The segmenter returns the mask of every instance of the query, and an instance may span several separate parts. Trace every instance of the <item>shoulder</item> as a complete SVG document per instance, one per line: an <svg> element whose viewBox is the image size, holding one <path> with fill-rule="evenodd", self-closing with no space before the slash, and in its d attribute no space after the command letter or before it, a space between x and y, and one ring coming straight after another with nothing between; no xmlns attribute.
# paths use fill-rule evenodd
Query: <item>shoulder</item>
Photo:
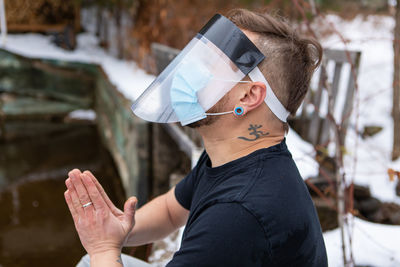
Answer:
<svg viewBox="0 0 400 267"><path fill-rule="evenodd" d="M261 159L258 165L258 174L252 185L243 196L240 200L242 204L258 218L262 222L263 226L273 230L275 226L279 228L284 227L290 228L295 227L300 223L304 221L308 223L319 223L316 217L314 205L307 188L292 158L285 155L279 155L273 156L267 155Z"/></svg>
<svg viewBox="0 0 400 267"><path fill-rule="evenodd" d="M319 221L315 208L305 184L297 169L295 164L291 158L282 155L274 157L266 157L263 163L259 165L260 170L259 175L253 186L241 200L243 205L260 221L270 244L274 262L280 265L290 265L296 263L296 266L318 266L317 262L322 262L321 266L326 266L324 262L318 259L326 259L325 248Z"/></svg>

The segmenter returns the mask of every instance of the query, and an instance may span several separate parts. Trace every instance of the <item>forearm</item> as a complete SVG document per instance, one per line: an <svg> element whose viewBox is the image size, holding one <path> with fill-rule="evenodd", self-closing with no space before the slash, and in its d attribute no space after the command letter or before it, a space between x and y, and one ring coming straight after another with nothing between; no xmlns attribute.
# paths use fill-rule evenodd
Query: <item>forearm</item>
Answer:
<svg viewBox="0 0 400 267"><path fill-rule="evenodd" d="M122 267L123 265L121 257L121 252L116 250L111 250L96 254L90 256L90 266L93 267Z"/></svg>
<svg viewBox="0 0 400 267"><path fill-rule="evenodd" d="M133 229L129 235L127 240L124 245L127 246L136 246L145 244L150 243L163 238L178 228L179 226L174 224L168 211L166 197L167 193L154 199L145 205L136 212L135 219L135 225Z"/></svg>

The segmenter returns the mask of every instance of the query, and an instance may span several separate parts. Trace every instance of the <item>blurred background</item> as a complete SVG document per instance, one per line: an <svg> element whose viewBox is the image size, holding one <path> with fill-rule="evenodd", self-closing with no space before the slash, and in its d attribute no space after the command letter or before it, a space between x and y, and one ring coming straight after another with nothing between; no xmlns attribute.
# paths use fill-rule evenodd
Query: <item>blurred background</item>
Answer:
<svg viewBox="0 0 400 267"><path fill-rule="evenodd" d="M74 266L85 253L80 243L63 197L65 179L71 169L91 170L98 178L114 203L120 208L128 196L137 195L140 206L170 188L186 175L195 163L202 149L201 140L195 132L175 124L159 125L145 122L131 114L130 105L210 18L216 13L224 14L231 9L240 7L285 17L300 33L318 39L324 47L323 63L314 76L304 103L291 119L287 142L317 208L328 253L329 266L400 266L400 4L394 0L221 0L217 1L201 0L0 0L0 266ZM136 248L125 248L124 252L151 262L156 266L164 266L179 247L181 230L159 242Z"/></svg>

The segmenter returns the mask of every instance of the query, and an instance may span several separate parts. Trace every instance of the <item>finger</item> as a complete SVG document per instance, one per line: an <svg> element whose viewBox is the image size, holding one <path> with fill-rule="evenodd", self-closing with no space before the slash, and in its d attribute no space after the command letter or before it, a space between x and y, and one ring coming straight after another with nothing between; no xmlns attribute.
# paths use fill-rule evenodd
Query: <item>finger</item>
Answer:
<svg viewBox="0 0 400 267"><path fill-rule="evenodd" d="M78 196L81 205L84 205L90 202L91 202L89 195L84 185L83 184L80 176L81 172L75 169L69 173L70 178ZM90 209L92 205L85 207L85 211Z"/></svg>
<svg viewBox="0 0 400 267"><path fill-rule="evenodd" d="M68 189L68 194L70 197L72 205L78 217L83 215L84 211L83 210L82 205L80 202L74 187L69 177L65 182Z"/></svg>
<svg viewBox="0 0 400 267"><path fill-rule="evenodd" d="M130 227L132 227L134 223L134 218L136 207L137 201L136 197L131 197L125 202L124 207L124 216L123 221Z"/></svg>
<svg viewBox="0 0 400 267"><path fill-rule="evenodd" d="M97 188L92 179L92 178L85 174L81 174L81 177L85 187L88 192L90 198L93 203L95 209L109 209L103 198Z"/></svg>
<svg viewBox="0 0 400 267"><path fill-rule="evenodd" d="M84 170L84 174L90 177L96 186L98 190L103 198L105 202L113 213L119 212L119 209L115 207L115 206L109 198L105 191L101 185L95 177L91 172L86 170L85 172Z"/></svg>
<svg viewBox="0 0 400 267"><path fill-rule="evenodd" d="M67 190L64 192L64 196L69 209L75 224L78 220L78 215L73 205L69 190Z"/></svg>

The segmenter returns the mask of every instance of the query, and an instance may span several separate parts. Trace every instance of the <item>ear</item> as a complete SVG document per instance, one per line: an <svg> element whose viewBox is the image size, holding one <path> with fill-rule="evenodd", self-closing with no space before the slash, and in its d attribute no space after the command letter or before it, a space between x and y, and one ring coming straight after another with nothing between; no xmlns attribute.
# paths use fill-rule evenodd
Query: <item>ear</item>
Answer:
<svg viewBox="0 0 400 267"><path fill-rule="evenodd" d="M240 104L244 107L245 113L255 109L263 103L265 99L266 95L266 86L264 83L260 82L252 82L246 89L245 93L241 99L240 100Z"/></svg>

